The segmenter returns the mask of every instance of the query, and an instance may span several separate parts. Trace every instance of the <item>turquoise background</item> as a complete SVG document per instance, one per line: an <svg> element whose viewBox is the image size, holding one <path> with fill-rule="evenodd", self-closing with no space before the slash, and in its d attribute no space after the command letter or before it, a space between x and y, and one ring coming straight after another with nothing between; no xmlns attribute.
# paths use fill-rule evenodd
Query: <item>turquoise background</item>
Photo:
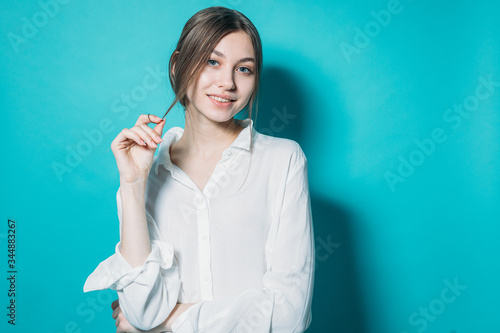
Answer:
<svg viewBox="0 0 500 333"><path fill-rule="evenodd" d="M312 1L104 1L66 1L55 8L54 0L1 2L0 64L2 156L1 241L1 332L115 332L110 303L117 297L110 290L83 294L83 282L100 261L111 255L119 238L115 196L120 180L109 144L122 128L132 127L141 112L162 115L173 96L167 80L159 78L157 89L140 90L149 69L165 68L185 21L198 10L213 5L225 5L242 11L255 23L263 39L265 64L257 126L264 133L298 140L308 159L317 255L312 324L308 332L380 332L387 333L440 332L451 333L500 332L499 253L500 88L498 3L493 1ZM15 329L7 324L7 218L17 220L17 316ZM67 164L66 158L78 149L86 154L58 177L53 163ZM167 128L183 125L183 113L178 107L167 116ZM454 293L446 286L456 282L463 288ZM497 82L488 91L481 78ZM135 96L128 106L122 99L134 92ZM465 104L471 111L457 109Z"/></svg>

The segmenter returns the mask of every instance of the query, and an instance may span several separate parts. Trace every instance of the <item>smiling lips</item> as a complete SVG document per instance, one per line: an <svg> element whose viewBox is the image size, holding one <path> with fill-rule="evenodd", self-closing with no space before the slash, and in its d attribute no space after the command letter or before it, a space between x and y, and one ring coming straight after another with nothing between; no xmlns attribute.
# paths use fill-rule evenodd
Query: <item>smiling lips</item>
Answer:
<svg viewBox="0 0 500 333"><path fill-rule="evenodd" d="M220 103L225 103L234 102L235 100L230 99L225 96L223 97L215 95L207 95L207 96L216 101Z"/></svg>

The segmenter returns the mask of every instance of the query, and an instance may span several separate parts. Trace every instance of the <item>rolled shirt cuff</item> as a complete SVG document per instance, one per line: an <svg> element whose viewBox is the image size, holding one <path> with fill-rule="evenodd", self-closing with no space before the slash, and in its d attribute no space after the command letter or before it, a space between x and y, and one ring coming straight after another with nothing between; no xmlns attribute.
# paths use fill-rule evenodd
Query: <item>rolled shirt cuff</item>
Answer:
<svg viewBox="0 0 500 333"><path fill-rule="evenodd" d="M154 239L151 243L151 252L143 265L133 268L125 259L120 252L121 246L121 241L116 244L115 253L100 263L87 279L84 285L84 292L106 289L120 290L134 282L142 284L141 274L151 265L159 265L162 269L177 268L173 266L174 249L171 243L164 242Z"/></svg>

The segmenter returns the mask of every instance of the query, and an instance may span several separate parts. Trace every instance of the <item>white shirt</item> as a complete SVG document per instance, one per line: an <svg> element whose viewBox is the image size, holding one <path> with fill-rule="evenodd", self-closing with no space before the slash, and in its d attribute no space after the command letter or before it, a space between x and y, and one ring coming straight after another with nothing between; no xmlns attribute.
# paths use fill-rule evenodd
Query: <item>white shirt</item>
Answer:
<svg viewBox="0 0 500 333"><path fill-rule="evenodd" d="M176 319L172 327L173 332L242 332L303 332L311 324L311 306L314 277L315 250L307 170L307 160L299 144L292 140L264 135L254 130L252 119L237 120L240 125L245 126L233 143L223 153L203 191L178 167L171 162L169 152L170 145L179 140L185 130L174 126L164 134L163 141L153 162L146 186L146 212L152 251L143 266L132 268L120 253L120 241L115 248L115 253L101 263L87 279L83 292L110 288L117 291L121 308L128 321L137 328L148 330L161 324L170 314L176 303L196 303ZM121 235L122 212L120 190L117 191L117 204Z"/></svg>

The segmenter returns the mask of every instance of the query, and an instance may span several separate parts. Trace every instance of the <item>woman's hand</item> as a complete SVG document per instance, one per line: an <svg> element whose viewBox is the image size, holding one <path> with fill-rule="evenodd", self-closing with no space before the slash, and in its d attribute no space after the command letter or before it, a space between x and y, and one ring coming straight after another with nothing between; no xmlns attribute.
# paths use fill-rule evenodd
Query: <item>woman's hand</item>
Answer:
<svg viewBox="0 0 500 333"><path fill-rule="evenodd" d="M131 333L142 332L156 333L165 332L172 332L171 327L178 316L180 316L184 312L197 303L177 303L167 319L163 323L156 327L151 330L146 331L140 330L131 325L125 317L119 305L119 301L118 299L112 302L111 306L113 310L112 316L115 320L115 324L117 328L117 333L126 332L133 332Z"/></svg>
<svg viewBox="0 0 500 333"><path fill-rule="evenodd" d="M113 310L112 316L115 320L115 324L117 328L116 333L125 333L125 332L129 333L145 332L154 333L167 332L163 324L151 330L146 331L138 329L131 325L125 317L123 313L120 308L118 299L113 301L111 305Z"/></svg>
<svg viewBox="0 0 500 333"><path fill-rule="evenodd" d="M170 332L172 331L172 326L175 321L182 313L186 311L192 306L196 304L197 303L177 303L172 311L169 316L163 324L165 329Z"/></svg>
<svg viewBox="0 0 500 333"><path fill-rule="evenodd" d="M130 129L126 128L121 131L111 144L111 148L115 157L120 176L120 181L128 182L132 183L140 180L145 181L147 178L152 165L154 154L158 143L162 142L161 137L165 123L163 119L154 115L147 116L144 114L139 116L135 126ZM147 124L151 122L156 123L154 129L150 128Z"/></svg>

